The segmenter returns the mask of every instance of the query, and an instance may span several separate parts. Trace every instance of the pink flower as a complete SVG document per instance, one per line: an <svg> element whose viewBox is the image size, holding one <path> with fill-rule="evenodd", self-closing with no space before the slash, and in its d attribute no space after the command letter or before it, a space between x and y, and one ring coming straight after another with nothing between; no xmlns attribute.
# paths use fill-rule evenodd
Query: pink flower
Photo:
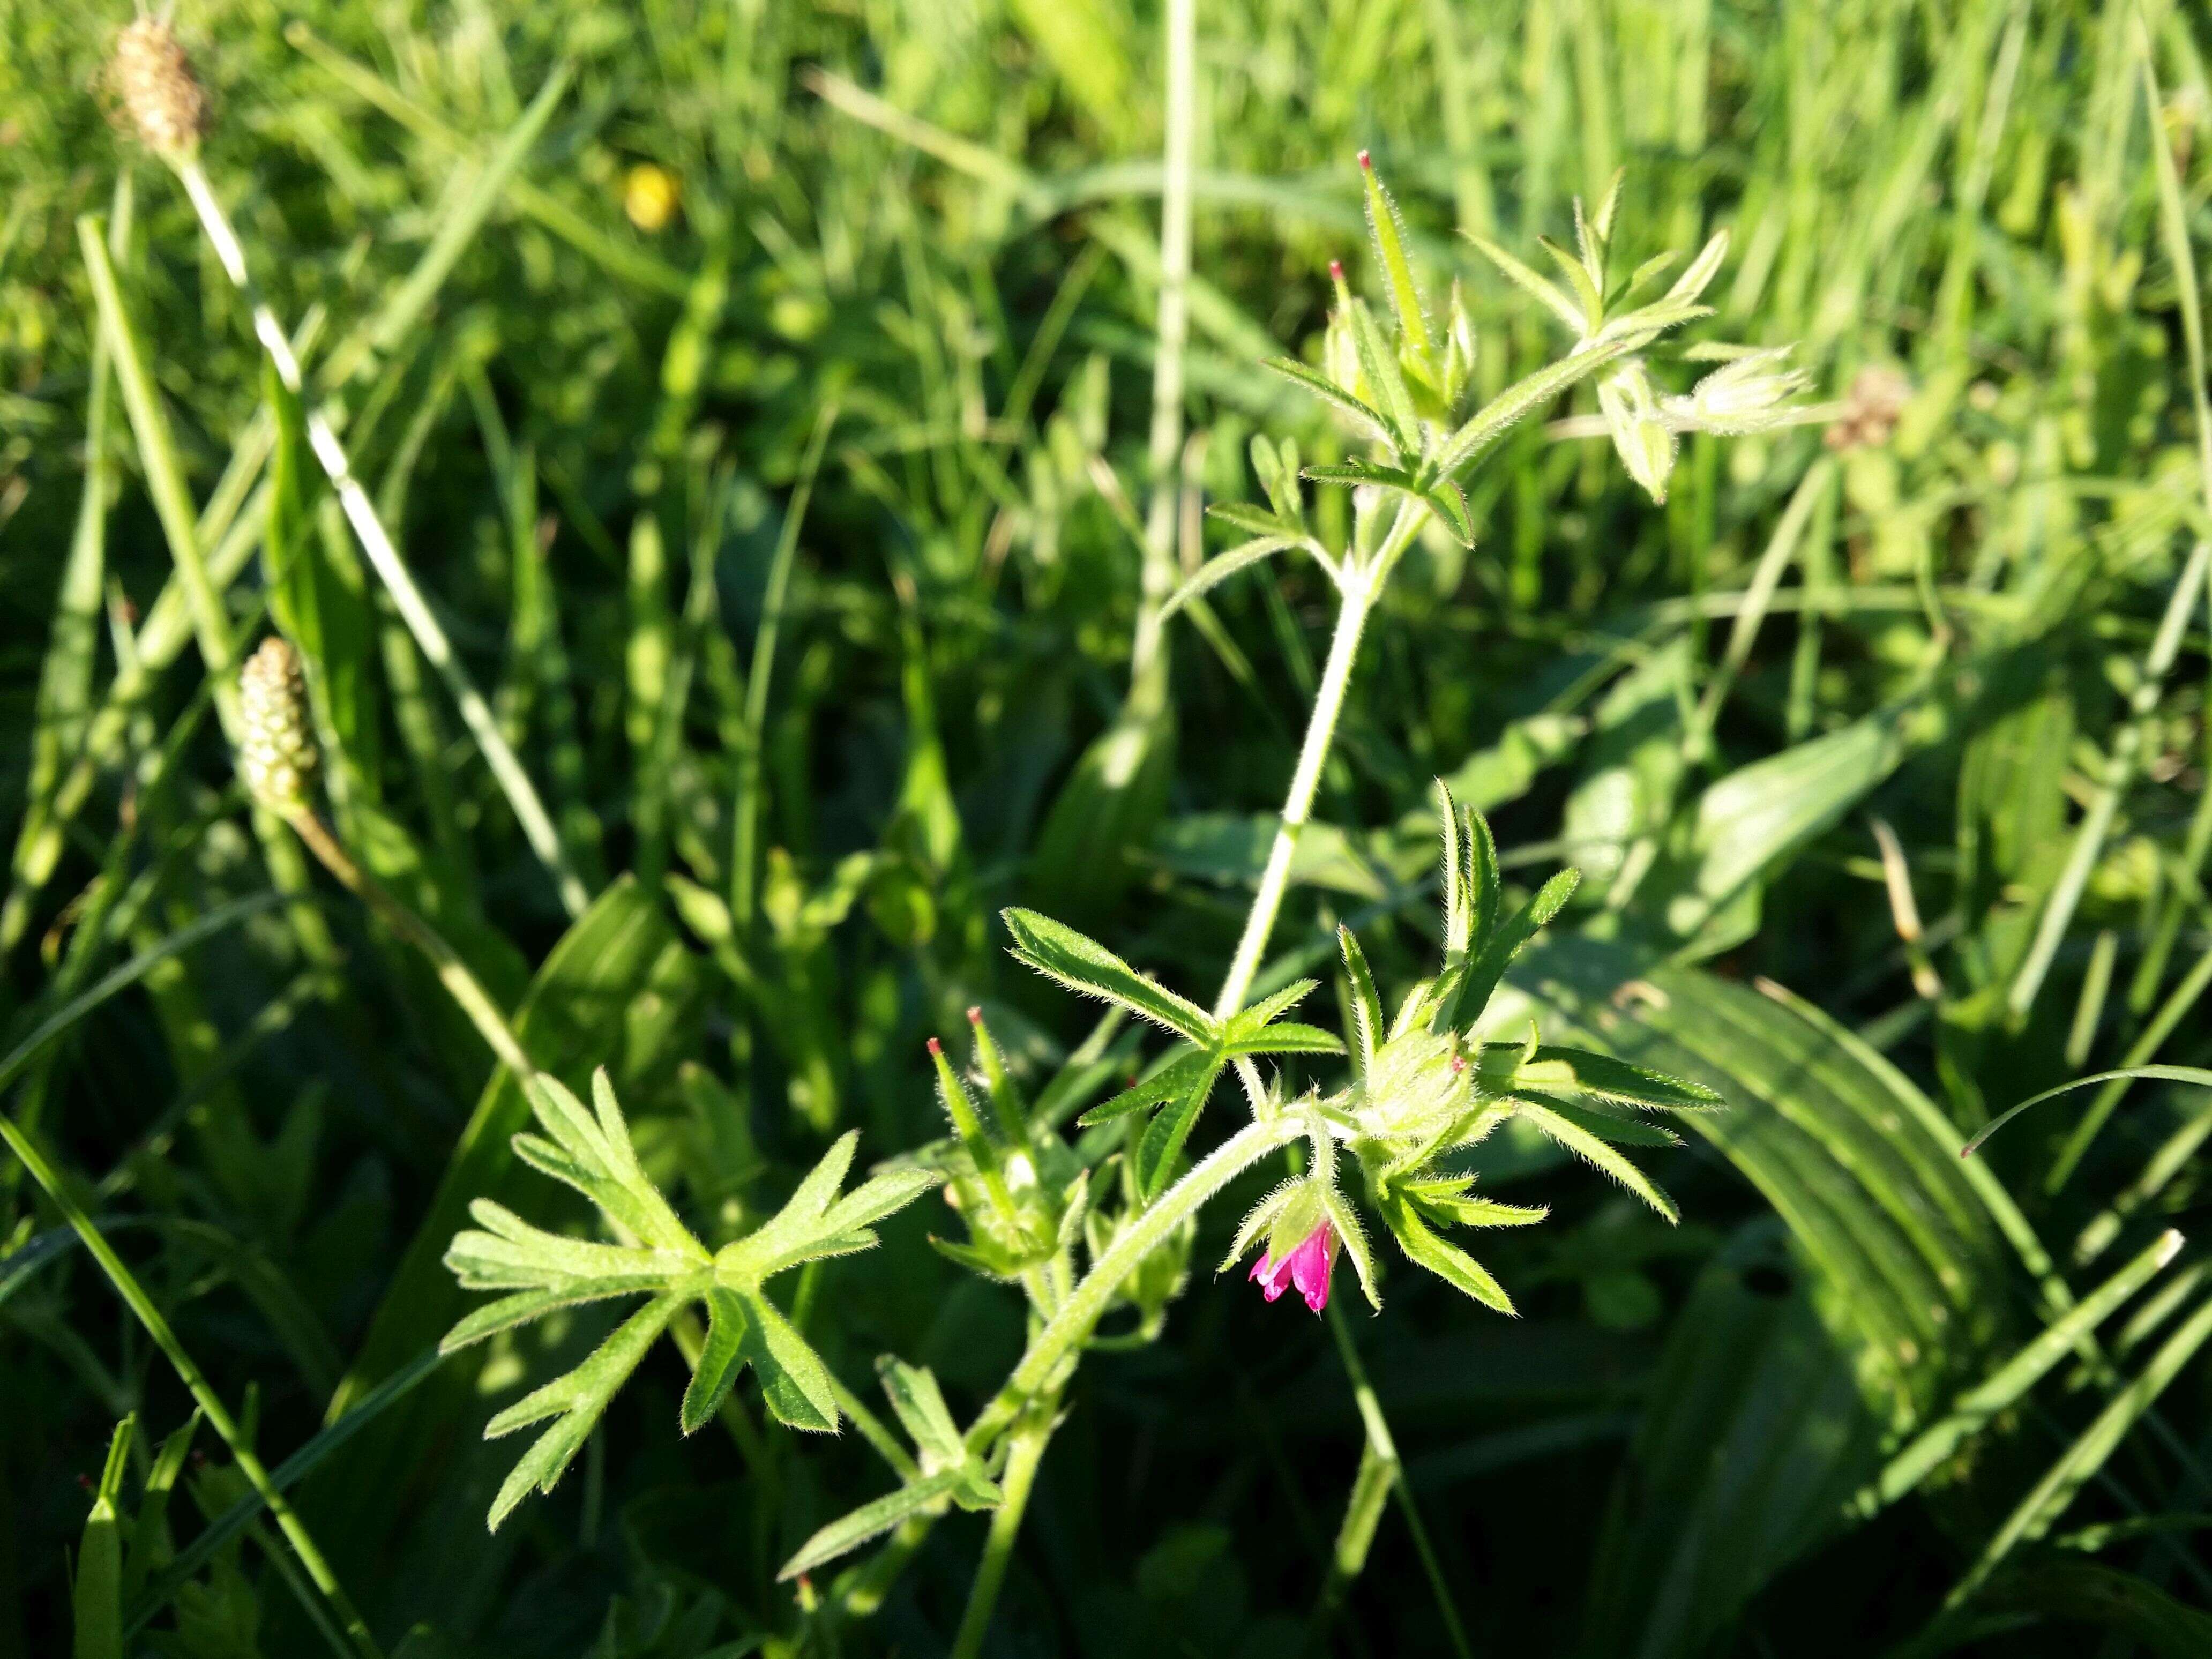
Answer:
<svg viewBox="0 0 2212 1659"><path fill-rule="evenodd" d="M1318 1314L1327 1308L1334 1263L1340 1243L1330 1222L1323 1218L1302 1242L1278 1261L1263 1252L1249 1277L1260 1282L1267 1302L1273 1302L1291 1285L1301 1292L1310 1311Z"/></svg>

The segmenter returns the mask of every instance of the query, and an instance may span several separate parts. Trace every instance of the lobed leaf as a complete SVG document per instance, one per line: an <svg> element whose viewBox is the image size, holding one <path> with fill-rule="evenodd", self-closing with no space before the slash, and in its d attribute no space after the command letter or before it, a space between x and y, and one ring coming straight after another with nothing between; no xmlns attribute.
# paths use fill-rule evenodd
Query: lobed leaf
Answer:
<svg viewBox="0 0 2212 1659"><path fill-rule="evenodd" d="M1103 946L1072 928L1034 911L1010 908L1001 913L1014 941L1013 954L1026 965L1074 991L1123 1006L1200 1045L1212 1044L1218 1036L1218 1023L1200 1007L1144 976Z"/></svg>

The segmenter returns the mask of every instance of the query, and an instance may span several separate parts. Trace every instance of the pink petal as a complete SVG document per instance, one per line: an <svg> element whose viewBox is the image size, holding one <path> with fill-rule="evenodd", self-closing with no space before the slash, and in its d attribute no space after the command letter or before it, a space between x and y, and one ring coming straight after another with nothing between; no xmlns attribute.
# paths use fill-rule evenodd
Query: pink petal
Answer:
<svg viewBox="0 0 2212 1659"><path fill-rule="evenodd" d="M1330 1291L1334 1255L1338 1241L1333 1227L1325 1219L1291 1254L1289 1260L1292 1281L1304 1296L1310 1310L1317 1314L1325 1310Z"/></svg>
<svg viewBox="0 0 2212 1659"><path fill-rule="evenodd" d="M1280 1261L1275 1261L1264 1253L1255 1263L1249 1277L1260 1282L1266 1300L1271 1304L1279 1297L1290 1283L1290 1259L1286 1257Z"/></svg>

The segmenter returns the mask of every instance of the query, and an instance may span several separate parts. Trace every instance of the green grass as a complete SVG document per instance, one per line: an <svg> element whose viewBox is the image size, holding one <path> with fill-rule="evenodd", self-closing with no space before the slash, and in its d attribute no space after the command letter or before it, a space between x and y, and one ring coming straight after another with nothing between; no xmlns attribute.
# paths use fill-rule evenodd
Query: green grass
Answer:
<svg viewBox="0 0 2212 1659"><path fill-rule="evenodd" d="M200 165L258 287L234 285L181 179L112 123L99 70L124 13L0 0L0 1656L1346 1653L2196 1655L2212 1650L2207 1182L2212 459L2200 280L2212 240L2212 33L2189 6L1669 0L792 5L762 0L319 7L184 0L177 24L214 96ZM1370 447L1265 357L1322 365L1334 259L1389 333L1399 284L1364 216L1360 149L1394 191L1438 352L1457 281L1480 404L1563 356L1568 330L1456 228L1536 264L1623 168L1615 265L1731 234L1705 318L1648 355L1659 394L1689 389L1682 344L1793 345L1819 420L1747 436L1686 435L1657 506L1615 459L1592 380L1547 396L1462 476L1474 547L1428 524L1331 665L1351 493L1306 487L1316 559L1285 548L1170 605L1176 585L1278 510L1252 438L1340 467ZM1371 1317L1346 1261L1325 1322L1213 1267L1289 1131L1243 1127L1243 1070L1336 1090L1347 1066L1282 1030L1356 1033L1489 924L1440 902L1437 778L1496 830L1504 919L1571 863L1583 884L1504 978L1481 1031L1603 1053L1710 1087L1677 1145L1597 1099L1522 1112L1460 1159L1507 1224L1418 1273L1344 1154L1387 1306ZM481 1306L442 1261L482 1198L532 1230L465 1233L471 1285L501 1285L502 1237L594 1273L662 1221L643 1342L586 1359L635 1304L569 1305L440 1358L440 1337ZM240 779L236 665L273 627L306 657L337 872ZM696 1277L782 1209L815 1250L802 1177L857 1129L851 1188L917 1159L956 1185L876 1223L873 1249ZM1214 1101L1163 1085L1164 1112L1077 1123L1167 1051L1029 969L1158 997L1006 907L1057 918L1173 991ZM541 1442L592 1425L561 1483L484 1527L519 1454L485 1425L578 1364L595 1392ZM550 1109L496 1049L578 1091L606 1066L637 1154ZM538 1177L532 1097L599 1160L592 1208ZM1085 1168L1097 1232L1029 1257L1021 1218ZM1310 707L1342 690L1294 840L1268 872ZM678 182L675 216L645 230L623 205L641 163ZM1301 976L1322 982L1270 1036L1231 1017ZM298 349L301 397L266 367L256 297ZM1129 1280L1078 1291L1122 1217ZM2017 1102L2121 1070L2035 1107L1962 1161L1963 1146ZM1903 377L1894 419L1866 419L1874 369ZM314 416L359 483L342 500Z"/></svg>

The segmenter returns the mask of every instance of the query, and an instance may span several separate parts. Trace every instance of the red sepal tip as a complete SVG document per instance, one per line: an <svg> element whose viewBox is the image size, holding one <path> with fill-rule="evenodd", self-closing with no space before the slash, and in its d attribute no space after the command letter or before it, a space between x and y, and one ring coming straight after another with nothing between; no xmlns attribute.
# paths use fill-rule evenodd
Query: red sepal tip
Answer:
<svg viewBox="0 0 2212 1659"><path fill-rule="evenodd" d="M982 1019L982 1012L980 1006L970 1006L966 1012L966 1018L972 1025L981 1025Z"/></svg>
<svg viewBox="0 0 2212 1659"><path fill-rule="evenodd" d="M1358 152L1358 162L1364 170L1371 170L1372 165L1369 150L1363 149Z"/></svg>
<svg viewBox="0 0 2212 1659"><path fill-rule="evenodd" d="M932 1056L938 1056L941 1054L941 1044L939 1038L933 1036L927 1039L927 1050Z"/></svg>
<svg viewBox="0 0 2212 1659"><path fill-rule="evenodd" d="M1341 260L1332 259L1329 265L1329 274L1333 281L1342 281L1344 275Z"/></svg>

